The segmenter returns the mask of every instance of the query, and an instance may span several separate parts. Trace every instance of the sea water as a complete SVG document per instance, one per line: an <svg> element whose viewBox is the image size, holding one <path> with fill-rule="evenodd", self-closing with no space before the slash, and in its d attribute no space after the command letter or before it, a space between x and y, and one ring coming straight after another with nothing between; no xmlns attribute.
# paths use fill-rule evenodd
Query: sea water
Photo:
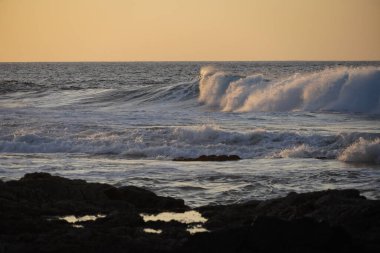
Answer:
<svg viewBox="0 0 380 253"><path fill-rule="evenodd" d="M357 188L368 198L380 199L380 62L130 62L122 63L0 63L0 179L5 180L18 179L26 173L39 171L67 177L117 185L136 185L166 196L182 198L191 206L234 203L252 199L266 199L285 195L291 191L302 192L330 189ZM194 158L201 155L239 155L243 160L226 162L176 162L171 160L179 157Z"/></svg>

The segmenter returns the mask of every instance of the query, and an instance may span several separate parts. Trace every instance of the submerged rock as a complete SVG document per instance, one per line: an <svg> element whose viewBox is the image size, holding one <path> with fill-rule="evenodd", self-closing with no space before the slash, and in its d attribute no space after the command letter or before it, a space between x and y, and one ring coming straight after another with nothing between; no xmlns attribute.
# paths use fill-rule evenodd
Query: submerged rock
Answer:
<svg viewBox="0 0 380 253"><path fill-rule="evenodd" d="M380 201L367 199L361 196L357 190L331 190L298 194L290 193L285 197L262 201L254 200L240 204L199 207L189 213L196 211L202 214L202 220L189 224L174 220L147 219L143 214L157 214L165 211L176 212L190 210L182 200L166 197L161 197L147 190L132 186L128 186L117 188L108 184L88 183L82 180L72 180L44 173L25 174L19 181L0 182L0 252L190 252L380 252ZM189 226L202 226L201 233L190 234ZM70 214L72 223L65 221Z"/></svg>
<svg viewBox="0 0 380 253"><path fill-rule="evenodd" d="M179 157L172 160L175 161L182 161L186 162L191 161L234 161L242 159L239 156L235 155L202 155L196 158L189 158Z"/></svg>

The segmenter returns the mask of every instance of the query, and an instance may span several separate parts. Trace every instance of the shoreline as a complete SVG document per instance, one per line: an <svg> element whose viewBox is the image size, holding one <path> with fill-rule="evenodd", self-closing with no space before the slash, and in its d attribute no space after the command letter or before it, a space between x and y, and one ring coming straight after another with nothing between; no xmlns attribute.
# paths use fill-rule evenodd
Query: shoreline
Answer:
<svg viewBox="0 0 380 253"><path fill-rule="evenodd" d="M193 209L185 205L185 200L158 196L153 192L134 186L115 187L108 184L90 183L83 180L73 180L44 173L30 173L18 180L0 182L0 252L162 252L380 252L380 200L370 200L360 195L359 190L332 190L304 193L290 193L285 197L266 200L253 200L240 204L197 207ZM163 213L172 217L167 219L157 218Z"/></svg>

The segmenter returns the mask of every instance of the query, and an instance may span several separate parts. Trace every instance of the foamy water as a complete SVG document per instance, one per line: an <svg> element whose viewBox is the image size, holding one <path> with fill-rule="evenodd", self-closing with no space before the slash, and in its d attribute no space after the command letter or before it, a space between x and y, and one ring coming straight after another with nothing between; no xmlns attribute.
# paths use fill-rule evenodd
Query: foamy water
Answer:
<svg viewBox="0 0 380 253"><path fill-rule="evenodd" d="M284 111L342 112L355 113L380 114L380 102L379 98L380 90L379 82L380 78L380 67L368 67L342 67L326 68L326 70L309 73L295 73L289 76L272 80L265 79L263 75L259 74L244 76L238 76L206 67L201 70L200 91L199 101L211 106L214 106L223 111L234 111L238 112L261 111L279 112Z"/></svg>
<svg viewBox="0 0 380 253"><path fill-rule="evenodd" d="M335 62L271 62L227 63L64 63L0 64L0 177L5 180L19 178L26 172L43 171L64 176L121 185L131 184L148 188L160 194L184 198L188 204L229 203L255 198L262 199L285 195L290 191L306 191L333 188L359 188L367 197L380 198L380 64L376 62L365 63ZM188 163L172 162L172 158L238 154L243 160L237 162L211 163Z"/></svg>

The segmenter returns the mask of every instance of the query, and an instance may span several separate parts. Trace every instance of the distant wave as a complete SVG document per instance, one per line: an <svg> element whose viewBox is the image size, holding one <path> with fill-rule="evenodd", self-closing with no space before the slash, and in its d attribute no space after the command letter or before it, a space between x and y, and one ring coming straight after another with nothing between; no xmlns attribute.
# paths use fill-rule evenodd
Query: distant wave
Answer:
<svg viewBox="0 0 380 253"><path fill-rule="evenodd" d="M44 132L24 130L0 136L0 152L29 153L82 153L98 155L103 154L110 154L124 157L158 159L170 159L181 156L186 157L196 157L202 155L210 155L235 154L245 158L279 158L283 157L300 158L317 158L322 157L350 162L359 162L380 163L380 134L370 133L344 133L326 136L322 135L302 135L292 132L274 132L258 129L242 132L222 129L214 125L203 125L190 127L160 127L129 129L121 131L111 131L99 132L90 130L73 133L62 136L52 136Z"/></svg>
<svg viewBox="0 0 380 253"><path fill-rule="evenodd" d="M16 106L22 106L29 107L33 106L56 107L71 105L81 105L100 106L104 107L109 106L122 106L125 104L158 104L163 105L171 103L179 103L192 100L196 106L196 99L199 93L198 82L198 78L192 81L165 85L160 84L128 85L119 87L105 88L101 86L94 88L84 88L80 85L74 86L56 86L48 87L47 85L43 86L32 83L17 81L0 81L0 95L8 95L12 93L11 99L4 97L9 105L13 103Z"/></svg>
<svg viewBox="0 0 380 253"><path fill-rule="evenodd" d="M91 98L92 102L121 102L153 103L178 102L194 99L198 96L198 83L196 79L194 81L179 83L168 85L149 85L140 87L136 87L132 89L113 89L105 93L98 97Z"/></svg>
<svg viewBox="0 0 380 253"><path fill-rule="evenodd" d="M271 111L332 111L339 112L380 114L380 67L360 67L356 68L346 67L333 68L318 72L303 74L297 74L280 80L268 81L261 75L240 76L227 73L208 67L201 69L200 90L199 101L204 104L213 108L228 112Z"/></svg>
<svg viewBox="0 0 380 253"><path fill-rule="evenodd" d="M292 75L286 78L278 78L271 80L260 74L248 75L231 74L211 67L202 67L200 77L190 81L171 84L151 84L129 85L94 85L81 82L75 85L69 82L61 85L41 85L29 82L10 80L0 81L0 96L15 92L8 103L15 103L21 105L28 102L25 106L39 106L54 107L71 104L80 105L96 105L100 102L102 106L122 106L127 103L140 104L158 104L162 105L169 104L180 105L184 102L191 102L191 106L204 105L215 110L227 112L245 112L258 111L262 112L295 111L331 112L380 114L380 67L345 67L331 68L317 72ZM48 101L62 101L58 103L52 103Z"/></svg>
<svg viewBox="0 0 380 253"><path fill-rule="evenodd" d="M25 81L9 80L0 80L0 95L15 92L25 92L36 91L40 91L44 89L45 88L32 82Z"/></svg>

